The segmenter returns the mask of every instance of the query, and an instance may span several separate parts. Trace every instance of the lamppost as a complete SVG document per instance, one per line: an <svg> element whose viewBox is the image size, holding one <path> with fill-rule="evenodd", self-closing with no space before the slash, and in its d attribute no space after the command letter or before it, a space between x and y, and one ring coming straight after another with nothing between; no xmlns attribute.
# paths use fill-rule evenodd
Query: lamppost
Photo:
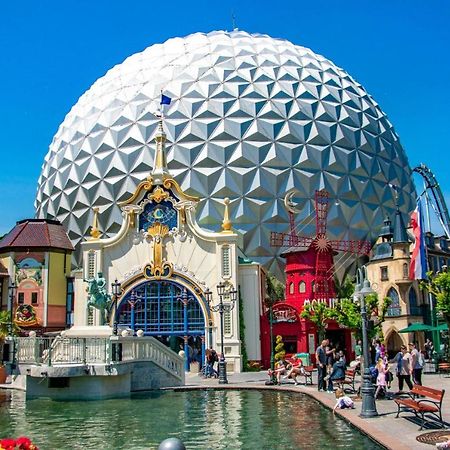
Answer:
<svg viewBox="0 0 450 450"><path fill-rule="evenodd" d="M362 403L360 417L365 418L370 418L378 416L375 400L375 390L371 379L371 375L369 365L369 346L367 328L367 314L365 301L365 297L375 292L371 287L369 280L366 279L364 270L358 269L358 283L355 287L354 298L360 300L361 307L362 329L363 352L364 372L363 372L361 389Z"/></svg>
<svg viewBox="0 0 450 450"><path fill-rule="evenodd" d="M113 299L113 306L114 304L113 311L113 335L117 335L118 333L117 312L117 302L118 298L121 294L121 283L118 282L117 277L113 283L111 283Z"/></svg>
<svg viewBox="0 0 450 450"><path fill-rule="evenodd" d="M269 287L269 280L267 283L267 295L265 299L265 303L269 310L269 318L270 340L270 367L271 371L270 380L265 383L267 385L272 385L276 384L275 365L275 360L273 338L273 307L277 300L276 295L275 289L270 285Z"/></svg>
<svg viewBox="0 0 450 450"><path fill-rule="evenodd" d="M223 316L225 312L229 313L234 308L237 298L237 290L233 289L232 285L227 285L221 281L217 286L217 291L219 299L219 303L216 305L212 305L212 293L208 288L205 292L205 296L210 308L214 312L219 312L220 318L221 346L221 353L219 361L219 384L226 384L228 383L226 371L226 362L224 354L224 321ZM224 303L224 298L226 298L230 303Z"/></svg>
<svg viewBox="0 0 450 450"><path fill-rule="evenodd" d="M14 299L17 288L17 287L14 282L15 281L12 281L8 288L9 292L8 303L8 310L9 314L8 325L8 335L10 336L12 335L13 327L13 311Z"/></svg>
<svg viewBox="0 0 450 450"><path fill-rule="evenodd" d="M136 294L134 290L131 293L130 299L128 301L131 311L131 315L130 320L131 324L131 328L134 335L135 327L135 308L136 304L141 302L141 297Z"/></svg>

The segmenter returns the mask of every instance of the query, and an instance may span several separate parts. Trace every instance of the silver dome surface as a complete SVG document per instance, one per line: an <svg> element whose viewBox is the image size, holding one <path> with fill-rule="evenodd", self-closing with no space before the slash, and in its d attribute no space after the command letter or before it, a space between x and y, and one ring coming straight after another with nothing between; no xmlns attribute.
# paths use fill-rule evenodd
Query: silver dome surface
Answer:
<svg viewBox="0 0 450 450"><path fill-rule="evenodd" d="M314 190L326 188L331 196L327 234L334 239L374 239L387 214L393 214L395 208L391 184L400 187L400 210L405 214L412 210L415 192L407 157L391 124L383 112L362 86L324 57L285 40L240 31L197 33L150 46L111 69L80 97L60 126L51 144L42 168L35 205L37 217L56 218L64 224L74 245L78 244L88 233L92 220L94 205L100 207L100 228L108 235L116 233L121 222L121 210L116 204L129 196L138 184L152 170L157 120L153 113L157 110L161 91L173 100L164 113L169 169L186 193L202 198L197 211L199 223L206 228L218 230L223 216L223 198L229 197L234 229L242 233L242 249L247 257L260 262L278 274L284 262L277 257L282 250L269 246L270 231L289 231L289 218L283 204L284 194L293 186L299 191L294 200L305 210L298 219L300 235L315 234L314 207Z"/></svg>

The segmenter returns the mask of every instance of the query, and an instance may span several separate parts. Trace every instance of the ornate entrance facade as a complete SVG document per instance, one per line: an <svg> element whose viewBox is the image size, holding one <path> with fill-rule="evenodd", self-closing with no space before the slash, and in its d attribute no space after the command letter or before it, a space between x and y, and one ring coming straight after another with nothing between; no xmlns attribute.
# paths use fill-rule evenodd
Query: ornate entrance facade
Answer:
<svg viewBox="0 0 450 450"><path fill-rule="evenodd" d="M201 337L201 361L205 361L205 350L206 334L209 328L209 315L207 305L191 291L177 282L169 280L154 280L143 282L127 292L122 298L117 307L113 319L119 328L128 328L134 331L142 330L145 335L155 336L166 343L172 343L171 338L178 337L183 339L183 350L188 357L191 353L189 346L189 338ZM188 369L191 358L186 358L185 363L186 371Z"/></svg>
<svg viewBox="0 0 450 450"><path fill-rule="evenodd" d="M83 257L83 270L76 279L77 300L86 298L86 281L91 282L101 272L109 287L117 279L121 293L113 298L109 323L112 329L120 332L127 328L132 335L142 329L143 335L152 335L169 344L173 350L179 351L181 344L186 356L186 367L188 371L193 341L196 349L202 353L195 358L201 364L204 360L206 347L212 346L217 349L223 345L229 370L239 372L242 367L242 361L239 331L239 298L235 308L223 315L223 333L219 332L220 326L219 313L211 313L206 297L206 292L213 292L212 305L217 304L219 300L216 288L220 283L228 291L238 288L238 235L232 231L228 208L229 200L225 199L223 204L218 203L218 207L222 207L224 216L222 231L214 232L203 230L196 221L195 212L199 199L185 193L167 170L165 152L165 133L160 119L156 136L156 147L153 171L140 183L132 196L121 203L123 222L119 231L111 237L101 238L101 211L95 210L90 239L82 243ZM76 306L75 325L83 326L100 324L98 311L89 309L84 302L78 302Z"/></svg>

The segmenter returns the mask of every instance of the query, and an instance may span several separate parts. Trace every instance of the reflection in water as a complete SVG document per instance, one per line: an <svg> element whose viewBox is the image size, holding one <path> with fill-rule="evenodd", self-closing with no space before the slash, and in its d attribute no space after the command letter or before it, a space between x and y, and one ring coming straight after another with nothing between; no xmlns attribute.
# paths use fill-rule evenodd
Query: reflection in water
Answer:
<svg viewBox="0 0 450 450"><path fill-rule="evenodd" d="M76 449L154 449L166 437L177 437L184 441L189 450L218 449L319 449L323 448L372 449L381 448L352 428L306 395L269 391L202 390L182 392L154 392L136 395L129 399L83 402L58 402L47 400L34 400L25 402L24 392L13 391L6 393L7 401L0 402L0 437L27 435L43 450Z"/></svg>

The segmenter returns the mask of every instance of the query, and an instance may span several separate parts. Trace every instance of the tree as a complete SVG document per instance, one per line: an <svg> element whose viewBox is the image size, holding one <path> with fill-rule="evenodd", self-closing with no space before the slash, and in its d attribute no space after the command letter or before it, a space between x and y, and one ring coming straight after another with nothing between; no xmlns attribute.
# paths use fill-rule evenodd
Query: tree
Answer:
<svg viewBox="0 0 450 450"><path fill-rule="evenodd" d="M284 348L284 346L283 339L281 335L277 335L276 337L275 354L275 361L279 361L281 359L285 357L286 352Z"/></svg>
<svg viewBox="0 0 450 450"><path fill-rule="evenodd" d="M355 330L356 339L361 339L362 337L361 333L362 329L361 305L359 300L355 301L351 298L342 298L330 312L330 316L341 325ZM368 331L368 335L370 339L374 337L382 335L382 323L384 322L387 310L391 302L390 297L385 297L380 308L377 294L371 294L365 297L365 304L368 318L373 317L376 321L374 327L369 327Z"/></svg>
<svg viewBox="0 0 450 450"><path fill-rule="evenodd" d="M269 274L266 278L266 297L265 302L267 307L271 306L267 303L271 303L272 306L278 301L284 300L285 295L285 288L284 284L279 281L275 276Z"/></svg>
<svg viewBox="0 0 450 450"><path fill-rule="evenodd" d="M318 338L319 342L323 340L325 336L326 324L326 320L332 318L332 309L324 302L315 302L313 303L306 303L303 310L300 315L303 318L311 321L315 326L318 334Z"/></svg>
<svg viewBox="0 0 450 450"><path fill-rule="evenodd" d="M446 269L435 274L432 272L427 273L428 280L420 281L420 288L429 292L436 298L436 309L441 313L447 324L450 331L450 272L447 267Z"/></svg>
<svg viewBox="0 0 450 450"><path fill-rule="evenodd" d="M355 290L354 277L347 275L342 282L341 282L336 276L334 281L335 283L336 297L338 299L351 299Z"/></svg>

